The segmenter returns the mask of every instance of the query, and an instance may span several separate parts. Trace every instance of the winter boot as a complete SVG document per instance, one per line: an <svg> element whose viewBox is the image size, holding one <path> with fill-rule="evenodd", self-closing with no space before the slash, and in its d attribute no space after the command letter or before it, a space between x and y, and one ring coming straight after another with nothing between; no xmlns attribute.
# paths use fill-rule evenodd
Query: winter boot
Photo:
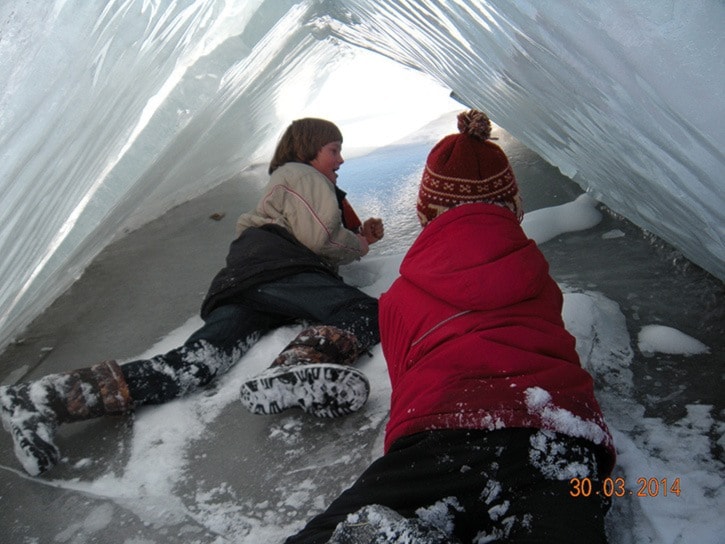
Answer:
<svg viewBox="0 0 725 544"><path fill-rule="evenodd" d="M397 512L387 507L375 504L366 506L354 513L348 515L346 520L338 524L327 544L461 544L456 538L448 535L436 527L427 524L416 518L409 519L404 517Z"/></svg>
<svg viewBox="0 0 725 544"><path fill-rule="evenodd" d="M90 367L59 374L49 375L32 382L0 387L0 409L4 428L13 436L15 454L25 470L31 475L35 476L53 467L60 459L60 452L54 442L55 430L59 424L89 419L101 416L126 413L132 409L132 403L124 377L118 364L114 361L106 361Z"/></svg>
<svg viewBox="0 0 725 544"><path fill-rule="evenodd" d="M360 409L367 400L369 393L369 383L364 374L350 365L356 360L362 351L355 336L351 333L332 326L313 326L304 330L284 349L267 370L244 383L240 391L242 404L254 414L276 414L290 408L298 407L315 416L325 418L344 416Z"/></svg>

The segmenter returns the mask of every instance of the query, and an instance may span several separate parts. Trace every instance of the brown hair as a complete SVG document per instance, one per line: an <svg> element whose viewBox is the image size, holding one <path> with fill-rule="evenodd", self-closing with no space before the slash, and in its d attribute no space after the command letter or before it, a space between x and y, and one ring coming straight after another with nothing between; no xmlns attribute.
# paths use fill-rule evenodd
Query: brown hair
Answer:
<svg viewBox="0 0 725 544"><path fill-rule="evenodd" d="M315 158L322 147L333 141L342 141L342 135L338 127L333 123L324 119L312 118L303 118L292 122L281 137L269 166L269 174L287 162L300 162L309 164Z"/></svg>

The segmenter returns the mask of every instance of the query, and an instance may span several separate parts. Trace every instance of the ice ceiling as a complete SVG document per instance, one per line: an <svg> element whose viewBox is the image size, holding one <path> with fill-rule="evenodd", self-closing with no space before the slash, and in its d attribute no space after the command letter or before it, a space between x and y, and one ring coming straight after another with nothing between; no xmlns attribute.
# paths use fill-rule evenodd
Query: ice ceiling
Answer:
<svg viewBox="0 0 725 544"><path fill-rule="evenodd" d="M509 1L257 0L110 0L106 2L58 0L39 3L3 2L0 6L0 321L0 349L73 282L103 246L124 232L229 178L250 163L266 161L275 140L295 108L315 99L330 72L354 60L354 50L367 49L427 75L468 105L484 109L499 124L617 212L678 248L685 256L721 279L725 278L724 203L723 42L725 6L721 0L676 1L672 0ZM369 84L383 87L391 82L379 78Z"/></svg>

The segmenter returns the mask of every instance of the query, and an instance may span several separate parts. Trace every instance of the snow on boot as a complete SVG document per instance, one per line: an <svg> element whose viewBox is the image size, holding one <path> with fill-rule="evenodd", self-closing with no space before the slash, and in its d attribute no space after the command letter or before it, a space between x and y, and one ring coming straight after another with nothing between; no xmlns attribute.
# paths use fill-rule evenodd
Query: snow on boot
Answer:
<svg viewBox="0 0 725 544"><path fill-rule="evenodd" d="M369 394L369 382L362 372L350 366L362 351L355 336L351 333L332 326L313 326L304 330L284 349L267 370L245 382L240 391L242 404L254 414L275 414L291 408L300 408L313 415L323 418L339 417L358 411L365 403Z"/></svg>
<svg viewBox="0 0 725 544"><path fill-rule="evenodd" d="M365 403L369 394L369 383L364 374L355 368L336 364L314 363L295 365L283 365L272 367L244 383L240 390L242 404L254 414L276 414L288 409L298 407L317 417L324 418L340 417L358 411Z"/></svg>
<svg viewBox="0 0 725 544"><path fill-rule="evenodd" d="M54 466L60 458L60 452L53 440L58 424L90 419L103 415L122 414L131 410L132 404L124 377L118 364L114 361L106 361L90 367L59 374L49 375L32 382L0 387L0 409L4 428L11 433L14 443L14 451L23 468L31 475L38 475Z"/></svg>
<svg viewBox="0 0 725 544"><path fill-rule="evenodd" d="M366 506L354 513L348 515L346 520L338 524L327 544L454 544L460 542L435 527L426 524L417 518L410 519L387 507L375 504Z"/></svg>

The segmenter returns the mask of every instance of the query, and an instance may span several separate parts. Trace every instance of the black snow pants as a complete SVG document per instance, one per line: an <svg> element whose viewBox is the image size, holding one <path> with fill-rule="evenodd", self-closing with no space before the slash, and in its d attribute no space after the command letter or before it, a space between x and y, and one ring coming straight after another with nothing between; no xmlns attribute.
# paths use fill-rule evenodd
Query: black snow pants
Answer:
<svg viewBox="0 0 725 544"><path fill-rule="evenodd" d="M321 514L314 518L297 534L287 539L284 544L324 544L328 541L338 523L365 505L378 504L391 508L407 518L417 517L465 543L477 542L543 544L606 544L604 519L610 504L609 500L592 492L585 498L569 480L589 478L593 489L601 489L602 472L609 464L597 447L587 441L537 429L504 429L493 431L467 430L439 430L422 432L397 440L387 454L377 460Z"/></svg>
<svg viewBox="0 0 725 544"><path fill-rule="evenodd" d="M131 397L136 405L159 404L184 395L206 385L233 366L262 335L275 328L297 322L331 325L354 333L364 350L379 342L378 317L378 301L358 289L325 273L305 272L255 286L247 291L242 300L216 308L207 317L203 326L198 330L180 347L150 359L133 361L121 366Z"/></svg>

